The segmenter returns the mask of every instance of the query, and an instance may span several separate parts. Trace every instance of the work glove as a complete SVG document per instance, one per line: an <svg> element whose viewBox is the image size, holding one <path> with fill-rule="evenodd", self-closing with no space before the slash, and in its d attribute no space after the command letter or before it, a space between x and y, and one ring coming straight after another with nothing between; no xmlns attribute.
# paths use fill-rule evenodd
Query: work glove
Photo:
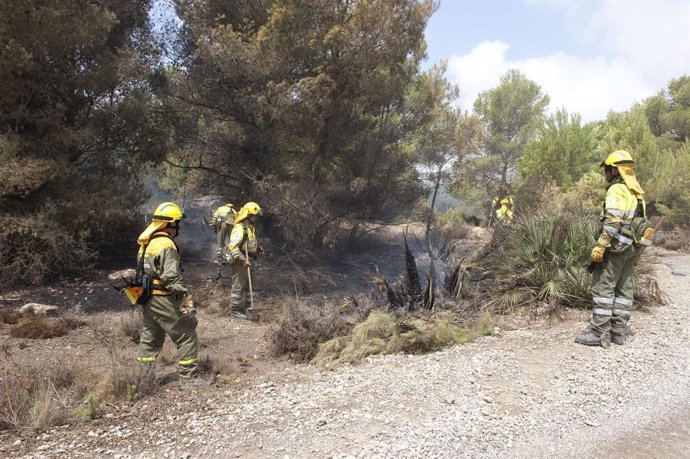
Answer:
<svg viewBox="0 0 690 459"><path fill-rule="evenodd" d="M606 252L606 247L598 243L597 243L593 249L590 258L593 263L602 263L604 258L605 250Z"/></svg>
<svg viewBox="0 0 690 459"><path fill-rule="evenodd" d="M183 296L179 309L180 313L184 315L189 313L194 310L194 304L192 295L188 292L183 295Z"/></svg>
<svg viewBox="0 0 690 459"><path fill-rule="evenodd" d="M232 257L230 253L226 253L222 256L221 260L222 264L227 264L232 262Z"/></svg>
<svg viewBox="0 0 690 459"><path fill-rule="evenodd" d="M612 234L606 231L602 231L593 250L592 250L590 258L593 263L603 263L604 254L607 248L610 247L613 236Z"/></svg>
<svg viewBox="0 0 690 459"><path fill-rule="evenodd" d="M265 253L264 252L264 251L263 247L259 245L258 247L257 245L256 253L261 254Z"/></svg>
<svg viewBox="0 0 690 459"><path fill-rule="evenodd" d="M640 241L640 244L646 246L651 245L655 232L654 228L646 228L644 232L642 237Z"/></svg>

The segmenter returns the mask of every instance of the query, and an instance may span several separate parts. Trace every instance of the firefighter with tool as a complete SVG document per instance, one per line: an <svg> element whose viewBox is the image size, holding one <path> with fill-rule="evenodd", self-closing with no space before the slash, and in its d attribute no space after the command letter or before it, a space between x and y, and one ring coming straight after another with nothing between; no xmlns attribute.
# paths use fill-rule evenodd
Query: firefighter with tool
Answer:
<svg viewBox="0 0 690 459"><path fill-rule="evenodd" d="M514 205L514 201L511 195L507 194L507 190L502 193L502 197L497 196L493 199L492 204L492 208L496 209L494 214L496 221L501 223L503 225L509 225L512 221L514 216L512 210Z"/></svg>
<svg viewBox="0 0 690 459"><path fill-rule="evenodd" d="M229 228L232 228L236 212L232 203L228 203L218 207L213 213L209 225L216 234L217 238L216 262L222 261L224 247L228 236Z"/></svg>
<svg viewBox="0 0 690 459"><path fill-rule="evenodd" d="M197 319L191 295L181 278L180 253L174 240L179 231L179 223L185 217L179 206L171 202L164 202L157 207L154 213L152 222L138 238L139 250L135 280L132 286L124 289L127 296L137 304L141 304L143 312L143 328L140 339L137 360L145 365L153 365L162 348L167 333L177 348L181 389L194 389L204 384L203 380L197 378L197 361L198 343L196 331Z"/></svg>
<svg viewBox="0 0 690 459"><path fill-rule="evenodd" d="M235 222L230 235L230 242L226 250L226 260L231 264L232 272L231 303L231 317L237 319L248 319L247 311L253 307L253 297L251 271L252 267L252 261L256 259L257 254L263 253L262 248L257 244L255 225L257 217L262 214L260 206L254 202L247 202L235 216Z"/></svg>
<svg viewBox="0 0 690 459"><path fill-rule="evenodd" d="M605 201L602 210L600 234L590 256L593 267L592 289L593 309L589 329L576 337L575 342L583 345L608 347L611 342L618 345L624 345L626 326L631 316L633 303L633 274L636 259L645 246L651 245L654 231L646 217L646 205L643 197L644 193L636 178L633 158L627 151L617 150L612 153L601 163L608 184Z"/></svg>

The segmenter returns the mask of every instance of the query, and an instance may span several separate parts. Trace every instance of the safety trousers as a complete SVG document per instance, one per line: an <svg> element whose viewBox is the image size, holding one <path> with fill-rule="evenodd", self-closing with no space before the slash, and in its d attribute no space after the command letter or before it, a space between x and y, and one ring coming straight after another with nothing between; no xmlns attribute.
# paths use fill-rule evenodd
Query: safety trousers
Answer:
<svg viewBox="0 0 690 459"><path fill-rule="evenodd" d="M592 329L600 334L606 332L621 335L625 332L627 323L631 317L634 298L633 289L634 261L637 249L632 245L620 253L606 252L604 262L596 266L593 275L591 290L594 304L591 322Z"/></svg>
<svg viewBox="0 0 690 459"><path fill-rule="evenodd" d="M176 347L177 351L180 377L185 378L191 377L197 369L198 340L196 332L189 334L181 333L171 329L180 316L178 295L170 296L154 296L143 305L143 326L139 344L137 361L153 363L157 358L163 346L166 334L170 336Z"/></svg>
<svg viewBox="0 0 690 459"><path fill-rule="evenodd" d="M232 284L230 296L231 296L231 308L233 311L246 312L250 306L249 287L249 278L248 269L239 260L235 260L232 265Z"/></svg>
<svg viewBox="0 0 690 459"><path fill-rule="evenodd" d="M217 250L219 254L223 253L225 246L225 242L229 235L229 226L224 222L220 222L218 230L216 235L217 237Z"/></svg>

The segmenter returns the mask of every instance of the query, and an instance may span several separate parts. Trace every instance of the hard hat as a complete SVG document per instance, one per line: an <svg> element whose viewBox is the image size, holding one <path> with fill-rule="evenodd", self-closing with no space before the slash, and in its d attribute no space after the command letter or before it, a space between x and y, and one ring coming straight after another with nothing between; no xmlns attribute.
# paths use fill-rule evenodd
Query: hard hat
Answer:
<svg viewBox="0 0 690 459"><path fill-rule="evenodd" d="M260 215L261 213L261 209L259 205L257 203L253 202L248 202L244 205L242 210L246 210L246 214L249 215Z"/></svg>
<svg viewBox="0 0 690 459"><path fill-rule="evenodd" d="M159 205L154 212L153 220L168 222L176 222L186 217L178 205L172 202L164 202Z"/></svg>
<svg viewBox="0 0 690 459"><path fill-rule="evenodd" d="M232 203L228 202L226 205L227 207L234 208L234 205Z"/></svg>
<svg viewBox="0 0 690 459"><path fill-rule="evenodd" d="M600 167L607 166L615 167L624 165L628 164L630 165L634 165L634 161L631 155L627 151L623 150L617 150L610 154L600 165Z"/></svg>

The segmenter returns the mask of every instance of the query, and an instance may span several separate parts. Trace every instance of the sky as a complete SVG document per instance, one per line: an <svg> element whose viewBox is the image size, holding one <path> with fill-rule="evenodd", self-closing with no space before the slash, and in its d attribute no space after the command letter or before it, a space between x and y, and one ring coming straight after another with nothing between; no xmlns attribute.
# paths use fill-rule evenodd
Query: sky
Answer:
<svg viewBox="0 0 690 459"><path fill-rule="evenodd" d="M428 67L444 59L448 61L447 79L460 86L459 108L470 112L478 94L497 86L501 75L509 69L518 69L551 97L550 113L564 106L569 113L579 113L585 122L605 119L608 111L623 111L666 88L671 80L690 73L690 0L440 0L440 7L429 20L425 34L429 57L424 66Z"/></svg>

